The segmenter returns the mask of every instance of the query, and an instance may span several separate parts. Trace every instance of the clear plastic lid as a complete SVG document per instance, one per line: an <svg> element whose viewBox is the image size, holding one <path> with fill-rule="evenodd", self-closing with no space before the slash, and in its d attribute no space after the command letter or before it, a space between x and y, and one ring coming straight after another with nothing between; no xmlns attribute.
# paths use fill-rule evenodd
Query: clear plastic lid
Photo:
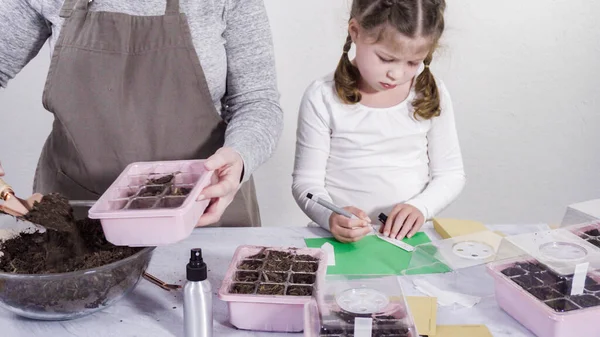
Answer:
<svg viewBox="0 0 600 337"><path fill-rule="evenodd" d="M558 229L518 235L507 237L499 249L504 250L513 250L516 248L523 252L522 255L529 260L534 260L540 263L559 275L570 275L574 274L576 266L581 264L588 263L588 270L596 270L600 269L600 248L593 244L593 239L586 236L575 228L566 227Z"/></svg>
<svg viewBox="0 0 600 337"><path fill-rule="evenodd" d="M485 231L419 245L414 252L405 275L454 271L437 277L427 277L438 288L483 297L493 294L493 289L479 291L482 285L472 285L469 273L454 272L463 269L486 265L495 278L511 284L537 300L552 313L567 313L600 307L600 223L588 223L578 225L503 237L491 231ZM436 278L445 282L435 283Z"/></svg>
<svg viewBox="0 0 600 337"><path fill-rule="evenodd" d="M396 276L369 276L331 275L326 278L325 285L317 292L316 299L305 306L305 336L312 337L350 335L357 337L365 336L386 335L409 337L418 337L414 323L401 286Z"/></svg>
<svg viewBox="0 0 600 337"><path fill-rule="evenodd" d="M599 235L600 223L588 224L572 226L551 230L528 234L517 235L505 238L499 250L512 250L517 249L523 252L517 257L495 262L488 266L495 278L502 282L509 282L514 287L527 294L528 298L537 300L548 311L555 314L574 314L584 310L595 310L600 307L600 249L594 241Z"/></svg>
<svg viewBox="0 0 600 337"><path fill-rule="evenodd" d="M600 199L596 199L594 200L590 200L574 204L568 206L561 222L561 227L595 221L596 222L600 222Z"/></svg>
<svg viewBox="0 0 600 337"><path fill-rule="evenodd" d="M480 232L419 245L415 249L408 267L403 273L407 275L426 273L446 272L486 264L497 260L516 256L522 253L516 248L510 251L499 249L504 238L497 233L490 231Z"/></svg>
<svg viewBox="0 0 600 337"><path fill-rule="evenodd" d="M517 258L524 260L533 260L546 266L554 272L560 275L568 275L573 274L577 265L583 263L589 263L589 270L600 270L600 224L587 224L503 237L490 230L428 243L417 246L407 269L404 274L409 275L427 272L442 272L453 271L499 261L511 260Z"/></svg>

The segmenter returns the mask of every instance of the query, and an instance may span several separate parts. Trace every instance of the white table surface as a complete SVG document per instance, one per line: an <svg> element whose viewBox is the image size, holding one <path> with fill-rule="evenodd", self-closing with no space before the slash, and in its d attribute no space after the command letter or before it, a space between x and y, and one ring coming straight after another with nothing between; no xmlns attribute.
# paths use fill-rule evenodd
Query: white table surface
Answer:
<svg viewBox="0 0 600 337"><path fill-rule="evenodd" d="M53 336L120 336L183 336L183 300L181 291L166 291L142 279L135 289L127 296L115 304L93 315L70 321L44 322L21 318L4 309L0 309L0 336L46 337ZM196 229L188 239L176 244L156 249L147 272L169 283L177 283L182 284L185 279L185 267L189 257L189 249L197 247L202 248L204 259L209 269L209 278L214 292L214 336L299 336L303 334L269 333L237 330L229 324L226 304L218 299L216 295L235 249L240 245L248 244L255 245L305 247L303 238L310 237L328 236L326 231L318 228L302 227L265 227L261 228L210 228ZM480 303L471 308L438 307L438 324L450 325L461 324L486 324L495 337L511 336L516 337L533 335L498 307L493 296L485 296ZM467 276L472 283L477 285L477 291L483 294L490 294L494 291L491 279L482 268L470 268ZM543 225L497 225L491 229L513 233L524 232L547 228ZM404 292L409 295L422 296L412 285L409 279L400 277ZM433 281L448 274L419 276ZM430 228L426 228L426 232L433 240L438 239L437 234Z"/></svg>

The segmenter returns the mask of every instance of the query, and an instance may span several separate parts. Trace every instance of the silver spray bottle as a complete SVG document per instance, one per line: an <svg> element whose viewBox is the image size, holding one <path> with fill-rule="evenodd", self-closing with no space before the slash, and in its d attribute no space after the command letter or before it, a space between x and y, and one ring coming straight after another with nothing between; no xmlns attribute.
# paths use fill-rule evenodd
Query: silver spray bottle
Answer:
<svg viewBox="0 0 600 337"><path fill-rule="evenodd" d="M184 327L185 337L212 337L213 333L213 320L212 295L211 286L207 278L207 268L202 258L202 253L200 248L195 248L191 250L191 256L186 268L187 281L184 287Z"/></svg>

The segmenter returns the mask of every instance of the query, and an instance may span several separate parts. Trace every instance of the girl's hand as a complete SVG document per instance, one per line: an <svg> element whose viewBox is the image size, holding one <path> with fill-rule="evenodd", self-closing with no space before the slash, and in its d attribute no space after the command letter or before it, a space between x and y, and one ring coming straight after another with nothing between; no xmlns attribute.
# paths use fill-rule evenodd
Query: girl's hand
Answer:
<svg viewBox="0 0 600 337"><path fill-rule="evenodd" d="M0 165L0 177L4 176L5 174L5 173L2 167L1 162Z"/></svg>
<svg viewBox="0 0 600 337"><path fill-rule="evenodd" d="M233 200L233 199L240 187L241 177L244 165L241 157L233 148L223 147L218 150L210 157L204 163L207 170L215 170L213 184L205 188L202 192L198 200L211 199L211 202L204 214L200 218L196 226L197 227L205 226L216 223L220 220L225 210Z"/></svg>
<svg viewBox="0 0 600 337"><path fill-rule="evenodd" d="M352 206L344 207L343 208L356 216L357 218L350 219L342 215L333 212L329 219L330 230L334 237L339 241L345 243L358 241L371 232L372 228L370 225L371 221L364 211Z"/></svg>
<svg viewBox="0 0 600 337"><path fill-rule="evenodd" d="M418 232L424 223L424 215L414 206L407 204L397 204L390 213L385 224L381 229L381 232L386 236L401 240L406 236L409 238Z"/></svg>

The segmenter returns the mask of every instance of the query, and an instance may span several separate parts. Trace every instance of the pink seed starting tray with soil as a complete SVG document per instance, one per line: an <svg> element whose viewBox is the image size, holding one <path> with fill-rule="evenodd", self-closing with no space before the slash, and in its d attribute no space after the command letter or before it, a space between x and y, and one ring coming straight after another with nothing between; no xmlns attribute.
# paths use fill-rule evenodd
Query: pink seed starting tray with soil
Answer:
<svg viewBox="0 0 600 337"><path fill-rule="evenodd" d="M186 160L182 161L140 162L129 164L119 176L89 211L89 217L100 220L107 240L115 245L128 246L155 246L175 243L189 236L196 224L208 205L208 200L196 201L202 189L210 184L213 172L205 169L203 160Z"/></svg>
<svg viewBox="0 0 600 337"><path fill-rule="evenodd" d="M304 319L304 305L312 299L325 276L327 265L327 258L324 250L311 248L291 248L248 246L239 246L235 253L219 291L219 298L228 304L230 320L231 324L240 329L264 331L293 332L303 331Z"/></svg>

